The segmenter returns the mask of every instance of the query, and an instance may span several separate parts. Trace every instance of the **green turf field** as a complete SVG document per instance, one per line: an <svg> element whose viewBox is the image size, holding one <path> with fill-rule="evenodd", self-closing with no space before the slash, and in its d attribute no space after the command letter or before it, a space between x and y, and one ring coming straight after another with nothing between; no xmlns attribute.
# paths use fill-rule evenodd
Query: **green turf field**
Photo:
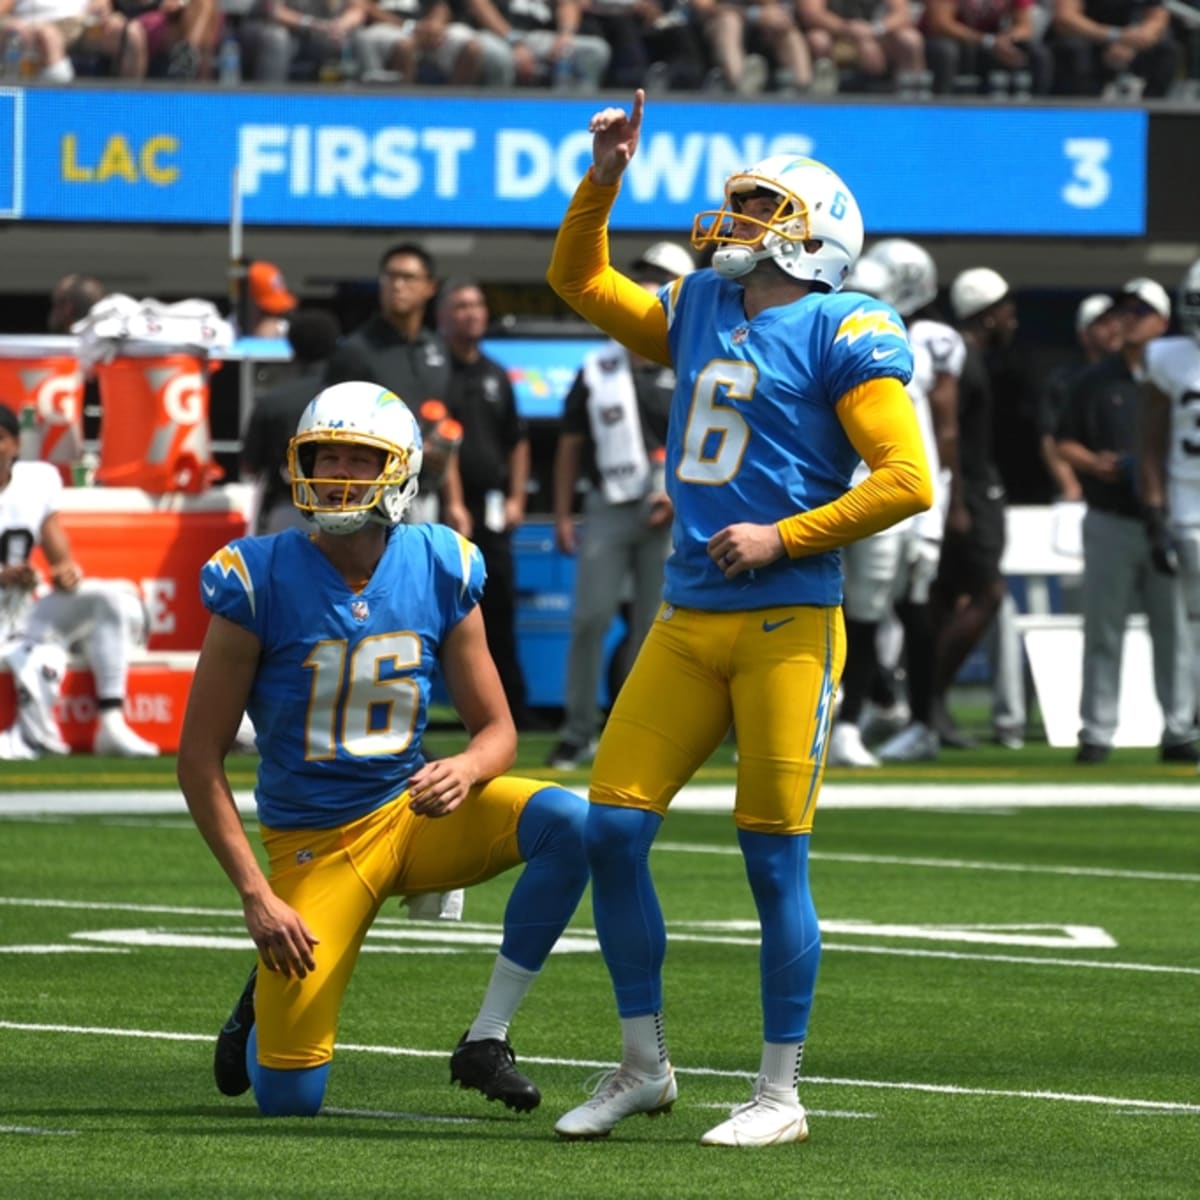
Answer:
<svg viewBox="0 0 1200 1200"><path fill-rule="evenodd" d="M620 1050L610 991L592 936L588 899L512 1028L517 1057L543 1089L543 1107L522 1117L448 1085L448 1054L472 1016L490 966L507 886L503 878L469 894L464 925L416 925L392 902L369 940L347 999L325 1112L315 1120L263 1121L248 1098L225 1100L211 1085L211 1042L239 990L252 957L234 895L170 791L172 764L83 759L6 766L0 785L0 1195L16 1197L631 1197L1194 1197L1200 1194L1200 797L1193 772L1159 766L1151 752L1123 752L1097 773L1070 766L1069 753L980 749L929 768L854 775L832 771L813 842L813 883L826 943L802 1087L813 1133L808 1144L754 1152L699 1148L697 1138L747 1095L760 1041L754 916L727 814L673 811L653 857L672 938L667 964L668 1032L682 1092L671 1116L629 1119L603 1144L558 1144L552 1121L584 1098L584 1082ZM73 814L57 803L95 787L118 813ZM734 777L727 751L714 759L701 782L718 786ZM157 789L162 812L135 813L130 793ZM549 739L523 739L522 759L538 762ZM252 758L235 762L239 789L251 787ZM845 799L873 795L893 807L848 807Z"/></svg>

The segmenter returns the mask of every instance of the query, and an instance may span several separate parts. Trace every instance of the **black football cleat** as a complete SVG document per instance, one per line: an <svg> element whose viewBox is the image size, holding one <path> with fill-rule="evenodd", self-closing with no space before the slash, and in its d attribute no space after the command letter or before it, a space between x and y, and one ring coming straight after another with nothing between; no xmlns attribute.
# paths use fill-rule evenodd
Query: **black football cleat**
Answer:
<svg viewBox="0 0 1200 1200"><path fill-rule="evenodd" d="M515 1069L515 1055L507 1040L485 1039L469 1042L465 1032L451 1057L451 1083L459 1083L463 1089L479 1090L488 1100L501 1100L508 1108L520 1112L530 1112L540 1104L541 1096L535 1084Z"/></svg>
<svg viewBox="0 0 1200 1200"><path fill-rule="evenodd" d="M232 1013L218 1035L214 1056L214 1078L219 1091L226 1096L240 1096L248 1090L251 1083L246 1064L247 1043L255 1020L254 1000L257 965L252 971Z"/></svg>

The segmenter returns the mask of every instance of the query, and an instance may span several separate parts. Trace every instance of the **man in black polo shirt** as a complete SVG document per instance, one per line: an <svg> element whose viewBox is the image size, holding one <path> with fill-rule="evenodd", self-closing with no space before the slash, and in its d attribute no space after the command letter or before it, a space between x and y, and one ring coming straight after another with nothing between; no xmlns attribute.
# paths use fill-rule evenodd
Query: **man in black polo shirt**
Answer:
<svg viewBox="0 0 1200 1200"><path fill-rule="evenodd" d="M379 310L343 340L331 356L326 373L326 385L355 380L375 382L400 396L415 415L423 401L431 398L444 399L449 385L450 363L442 338L425 326L425 313L437 290L434 260L421 246L413 243L400 243L387 248L380 258L378 286Z"/></svg>
<svg viewBox="0 0 1200 1200"><path fill-rule="evenodd" d="M1164 288L1153 280L1141 278L1128 281L1117 302L1125 323L1124 348L1089 368L1076 380L1059 419L1055 437L1060 454L1079 478L1087 508L1083 525L1084 567L1083 613L1084 641L1080 744L1075 761L1096 764L1108 758L1117 724L1123 644L1128 615L1144 607L1153 645L1155 691L1164 716L1161 760L1195 762L1200 757L1194 744L1195 699L1190 666L1190 642L1185 607L1178 579L1154 570L1143 506L1136 488L1134 457L1137 447L1142 365L1146 343L1165 334L1170 318L1170 300Z"/></svg>

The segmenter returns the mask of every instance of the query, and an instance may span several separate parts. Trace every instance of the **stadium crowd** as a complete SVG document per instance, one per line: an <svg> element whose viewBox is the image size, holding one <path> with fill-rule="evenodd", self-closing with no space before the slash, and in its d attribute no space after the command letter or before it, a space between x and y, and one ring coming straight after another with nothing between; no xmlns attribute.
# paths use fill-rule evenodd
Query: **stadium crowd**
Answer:
<svg viewBox="0 0 1200 1200"><path fill-rule="evenodd" d="M65 83L78 76L206 82L315 83L546 88L583 92L644 86L647 91L747 95L892 94L910 99L944 95L1107 97L1122 100L1200 97L1200 5L1190 0L731 0L305 0L0 0L0 66L6 79Z"/></svg>

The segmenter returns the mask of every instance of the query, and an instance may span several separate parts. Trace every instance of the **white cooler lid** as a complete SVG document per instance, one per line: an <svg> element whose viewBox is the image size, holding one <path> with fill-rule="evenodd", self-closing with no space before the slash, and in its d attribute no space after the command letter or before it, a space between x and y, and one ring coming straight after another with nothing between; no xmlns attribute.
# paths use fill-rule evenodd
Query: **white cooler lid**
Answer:
<svg viewBox="0 0 1200 1200"><path fill-rule="evenodd" d="M75 356L78 350L80 340L73 335L0 334L0 358L32 358L58 356Z"/></svg>

